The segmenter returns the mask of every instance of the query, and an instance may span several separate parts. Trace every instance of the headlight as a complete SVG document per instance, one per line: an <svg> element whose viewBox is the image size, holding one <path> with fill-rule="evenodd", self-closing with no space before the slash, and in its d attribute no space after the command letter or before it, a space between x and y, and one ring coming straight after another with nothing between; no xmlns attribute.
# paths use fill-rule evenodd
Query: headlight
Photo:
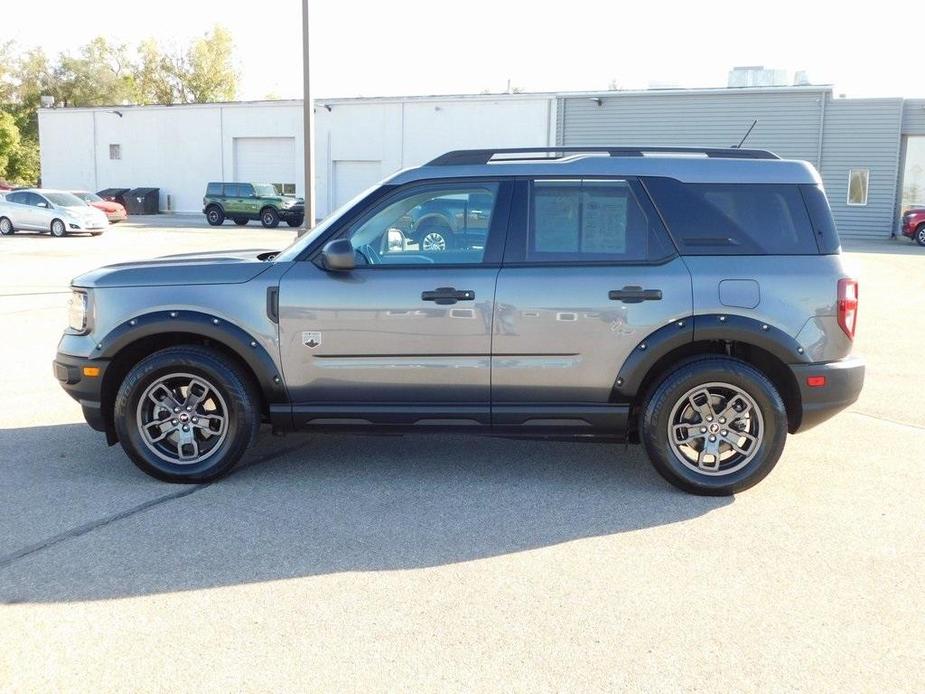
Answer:
<svg viewBox="0 0 925 694"><path fill-rule="evenodd" d="M85 291L74 289L69 303L68 318L68 324L69 328L79 333L86 332L88 327L88 296Z"/></svg>

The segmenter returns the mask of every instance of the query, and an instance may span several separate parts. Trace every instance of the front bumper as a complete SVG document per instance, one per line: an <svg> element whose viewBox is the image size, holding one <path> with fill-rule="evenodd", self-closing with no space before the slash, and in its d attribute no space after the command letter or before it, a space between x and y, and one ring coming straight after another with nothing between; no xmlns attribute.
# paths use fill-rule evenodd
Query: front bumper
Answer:
<svg viewBox="0 0 925 694"><path fill-rule="evenodd" d="M106 213L107 220L110 222L115 222L124 221L127 217L127 213L123 211L115 211L113 212Z"/></svg>
<svg viewBox="0 0 925 694"><path fill-rule="evenodd" d="M106 432L109 427L102 408L102 386L106 369L109 364L108 360L83 358L63 354L59 352L53 362L53 373L65 391L80 404L86 421L94 430ZM96 376L88 376L84 374L84 367L100 369Z"/></svg>
<svg viewBox="0 0 925 694"><path fill-rule="evenodd" d="M304 205L299 205L287 208L279 208L278 211L279 218L285 221L296 220L304 220Z"/></svg>
<svg viewBox="0 0 925 694"><path fill-rule="evenodd" d="M856 401L862 389L866 366L861 358L850 357L839 361L815 364L789 365L800 390L801 402L800 421L791 433L795 433L805 431L830 418ZM824 377L824 386L811 386L808 379Z"/></svg>

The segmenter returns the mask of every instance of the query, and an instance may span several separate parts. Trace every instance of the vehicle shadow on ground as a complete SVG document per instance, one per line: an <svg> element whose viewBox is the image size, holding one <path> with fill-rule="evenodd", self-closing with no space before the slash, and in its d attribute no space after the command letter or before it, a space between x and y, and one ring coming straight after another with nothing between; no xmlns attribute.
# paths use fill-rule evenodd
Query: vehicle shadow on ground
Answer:
<svg viewBox="0 0 925 694"><path fill-rule="evenodd" d="M0 430L0 460L15 451L43 451L28 463L40 467L50 459L57 468L2 496L18 505L3 514L19 528L30 528L30 517L69 510L74 496L132 497L93 518L75 520L72 530L18 545L8 535L0 552L0 602L49 602L117 598L353 571L414 569L492 557L586 538L626 532L692 519L732 502L732 498L696 498L673 489L652 470L638 446L532 441L433 435L382 437L339 435L294 435L277 440L264 433L235 474L215 484L196 487L160 484L139 473L117 447L109 449L83 425ZM636 561L631 555L614 561Z"/></svg>

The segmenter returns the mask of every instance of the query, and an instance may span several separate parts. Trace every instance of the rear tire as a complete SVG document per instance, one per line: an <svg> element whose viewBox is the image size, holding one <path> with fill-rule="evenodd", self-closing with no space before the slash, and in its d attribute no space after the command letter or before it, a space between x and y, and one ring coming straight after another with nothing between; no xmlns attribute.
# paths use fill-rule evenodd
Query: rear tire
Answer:
<svg viewBox="0 0 925 694"><path fill-rule="evenodd" d="M925 223L921 223L917 228L915 233L914 238L917 244L921 246L925 246Z"/></svg>
<svg viewBox="0 0 925 694"><path fill-rule="evenodd" d="M236 225L241 226L247 225L249 221L247 218L243 218L237 217L233 220Z"/></svg>
<svg viewBox="0 0 925 694"><path fill-rule="evenodd" d="M278 226L280 219L278 213L275 208L268 207L261 211L261 222L265 228L274 228Z"/></svg>
<svg viewBox="0 0 925 694"><path fill-rule="evenodd" d="M57 238L61 238L65 236L67 232L65 223L59 219L54 219L51 223L50 227L50 231L53 236Z"/></svg>
<svg viewBox="0 0 925 694"><path fill-rule="evenodd" d="M439 252L452 248L453 243L451 231L447 226L437 223L432 223L424 225L421 229L416 230L415 239L418 244L419 250L430 252Z"/></svg>
<svg viewBox="0 0 925 694"><path fill-rule="evenodd" d="M220 353L204 347L185 345L160 350L141 360L126 376L119 388L114 407L114 426L125 452L142 471L160 480L178 483L201 483L216 479L228 473L256 438L260 421L258 408L259 396L247 373L235 362Z"/></svg>
<svg viewBox="0 0 925 694"><path fill-rule="evenodd" d="M225 217L223 210L215 204L214 206L207 208L206 213L207 222L213 226L219 226L223 224Z"/></svg>
<svg viewBox="0 0 925 694"><path fill-rule="evenodd" d="M12 224L11 220L5 217L0 217L0 235L11 235L15 233L15 229Z"/></svg>
<svg viewBox="0 0 925 694"><path fill-rule="evenodd" d="M762 373L748 363L729 357L705 357L684 364L668 374L650 393L640 414L640 437L652 464L663 477L678 488L693 494L715 496L731 495L752 487L769 474L781 456L787 436L787 417L784 403L771 381Z"/></svg>

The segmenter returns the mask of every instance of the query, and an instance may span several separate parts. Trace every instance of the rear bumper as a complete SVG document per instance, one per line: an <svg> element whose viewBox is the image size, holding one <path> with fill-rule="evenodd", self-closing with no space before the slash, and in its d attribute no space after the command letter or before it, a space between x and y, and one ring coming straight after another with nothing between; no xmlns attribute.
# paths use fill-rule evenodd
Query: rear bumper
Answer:
<svg viewBox="0 0 925 694"><path fill-rule="evenodd" d="M839 361L816 364L789 365L799 387L801 398L801 414L799 423L791 433L795 433L805 431L830 418L856 401L863 386L865 371L865 364L861 358L851 357ZM809 377L825 377L824 386L810 386L808 382Z"/></svg>
<svg viewBox="0 0 925 694"><path fill-rule="evenodd" d="M81 406L85 420L93 429L103 432L107 431L107 422L102 410L101 400L103 379L108 365L108 360L82 358L58 353L53 362L53 373L66 393L76 400ZM83 367L94 367L99 369L98 375L91 377L84 376Z"/></svg>

